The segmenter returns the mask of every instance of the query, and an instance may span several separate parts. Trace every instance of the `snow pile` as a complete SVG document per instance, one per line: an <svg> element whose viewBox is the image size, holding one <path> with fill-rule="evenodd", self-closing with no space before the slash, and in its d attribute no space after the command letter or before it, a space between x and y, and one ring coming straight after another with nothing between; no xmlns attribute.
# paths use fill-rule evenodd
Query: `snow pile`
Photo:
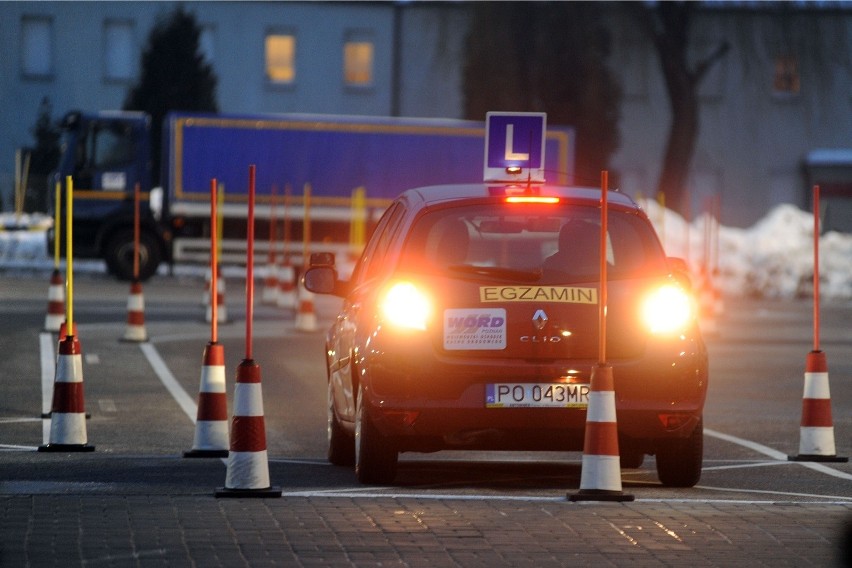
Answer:
<svg viewBox="0 0 852 568"><path fill-rule="evenodd" d="M655 201L649 200L642 203L659 234L668 254L685 258L695 270L699 270L707 258L709 267L717 269L715 284L725 296L753 296L782 299L810 295L812 291L813 269L813 215L788 204L778 205L751 228L743 229L712 225L705 215L688 224L679 214L662 208ZM13 214L0 214L0 269L52 269L53 261L46 244L45 229L51 225L51 219L43 215L22 215L19 219ZM830 232L820 237L820 253L821 297L852 299L852 235ZM101 271L105 269L102 262L75 263L75 269Z"/></svg>
<svg viewBox="0 0 852 568"><path fill-rule="evenodd" d="M789 298L811 295L813 288L813 215L788 204L778 205L752 227L743 229L722 226L714 227L704 215L689 224L678 214L661 208L653 201L643 203L669 255L686 258L694 269L700 269L707 257L710 268L717 268L715 284L723 294L731 296L754 296L766 298ZM829 231L820 237L820 292L822 297L852 298L852 235Z"/></svg>

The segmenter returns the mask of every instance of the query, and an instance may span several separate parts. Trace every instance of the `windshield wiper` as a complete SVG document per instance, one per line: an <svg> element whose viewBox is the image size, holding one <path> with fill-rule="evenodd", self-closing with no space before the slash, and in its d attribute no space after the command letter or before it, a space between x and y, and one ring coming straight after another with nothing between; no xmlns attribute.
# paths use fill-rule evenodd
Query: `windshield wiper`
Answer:
<svg viewBox="0 0 852 568"><path fill-rule="evenodd" d="M538 281L541 277L541 270L525 270L491 266L461 265L451 265L446 267L448 271L461 273L464 274L477 275L506 280L518 280L526 282L533 282Z"/></svg>

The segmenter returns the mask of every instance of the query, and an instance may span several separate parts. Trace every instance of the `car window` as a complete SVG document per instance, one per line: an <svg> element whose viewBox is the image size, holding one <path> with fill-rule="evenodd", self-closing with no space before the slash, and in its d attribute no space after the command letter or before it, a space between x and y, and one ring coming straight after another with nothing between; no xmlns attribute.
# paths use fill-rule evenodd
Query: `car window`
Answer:
<svg viewBox="0 0 852 568"><path fill-rule="evenodd" d="M407 269L415 271L429 270L461 275L468 274L551 283L586 280L598 277L600 270L600 208L571 205L554 206L493 204L442 208L423 215L416 223L406 244L402 264ZM664 254L650 225L643 218L624 212L611 210L608 222L607 247L608 277L615 278L636 276L644 272L655 273L665 269Z"/></svg>
<svg viewBox="0 0 852 568"><path fill-rule="evenodd" d="M405 208L399 203L394 203L385 213L380 220L373 234L369 240L361 257L353 273L352 281L357 284L374 277L391 268L385 260L389 246L398 230Z"/></svg>

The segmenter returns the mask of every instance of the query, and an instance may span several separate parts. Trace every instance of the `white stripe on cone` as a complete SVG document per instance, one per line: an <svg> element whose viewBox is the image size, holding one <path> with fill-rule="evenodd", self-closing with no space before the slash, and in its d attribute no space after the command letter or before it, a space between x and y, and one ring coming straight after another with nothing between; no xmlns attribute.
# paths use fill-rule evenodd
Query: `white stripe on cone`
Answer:
<svg viewBox="0 0 852 568"><path fill-rule="evenodd" d="M835 456L836 450L833 425L822 425L806 424L802 422L800 429L800 440L799 455ZM804 377L804 383L803 404L807 405L811 400L820 403L830 399L829 376L827 372L805 372ZM816 422L826 421L831 424L830 409L827 416L818 416Z"/></svg>
<svg viewBox="0 0 852 568"><path fill-rule="evenodd" d="M85 416L85 412L74 412L68 413L58 412L54 410L51 414L51 422L49 444L68 445L85 445L87 441L87 434ZM55 383L83 383L82 358L80 353L69 355L60 354L57 359Z"/></svg>
<svg viewBox="0 0 852 568"><path fill-rule="evenodd" d="M295 281L295 273L293 268L287 261L279 267L279 290L277 300L278 307L292 309L296 307L296 297L294 279Z"/></svg>
<svg viewBox="0 0 852 568"><path fill-rule="evenodd" d="M59 331L61 325L65 319L65 311L64 284L58 272L53 273L48 293L48 307L44 326L44 330L54 332Z"/></svg>
<svg viewBox="0 0 852 568"><path fill-rule="evenodd" d="M270 487L267 450L252 452L229 452L225 488L251 489L265 489Z"/></svg>
<svg viewBox="0 0 852 568"><path fill-rule="evenodd" d="M225 405L226 381L224 364L204 364L201 370L199 392L217 396L215 400L199 397L199 415L224 411L223 420L196 420L196 425L192 450L197 451L224 451L229 449L229 435L227 413L224 407L203 408L204 404L218 404ZM207 350L222 349L219 345L208 344ZM213 361L219 358L212 353L209 354ZM205 359L208 355L209 351L205 351ZM222 359L224 354L220 353Z"/></svg>
<svg viewBox="0 0 852 568"><path fill-rule="evenodd" d="M135 283L131 288L131 292L128 298L127 306L128 314L127 323L123 339L126 341L147 341L147 333L144 322L144 297L142 293L141 285Z"/></svg>
<svg viewBox="0 0 852 568"><path fill-rule="evenodd" d="M216 294L217 308L217 323L227 323L228 317L227 308L225 302L225 296L226 288L225 279L220 276L217 279L217 287L218 293ZM208 304L206 312L206 320L208 323L212 322L212 305L208 297Z"/></svg>
<svg viewBox="0 0 852 568"><path fill-rule="evenodd" d="M296 329L303 331L317 331L317 320L314 308L314 295L304 287L302 282L299 286L298 309L295 324Z"/></svg>

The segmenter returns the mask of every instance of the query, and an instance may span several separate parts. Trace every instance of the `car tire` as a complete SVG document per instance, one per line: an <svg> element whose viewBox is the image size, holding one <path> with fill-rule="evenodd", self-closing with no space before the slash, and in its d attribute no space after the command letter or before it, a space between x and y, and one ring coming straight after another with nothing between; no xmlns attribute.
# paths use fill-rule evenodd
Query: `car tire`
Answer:
<svg viewBox="0 0 852 568"><path fill-rule="evenodd" d="M639 468L643 465L645 454L639 450L622 449L620 451L620 467L624 469L635 469Z"/></svg>
<svg viewBox="0 0 852 568"><path fill-rule="evenodd" d="M333 390L331 381L328 381L328 427L328 461L334 465L351 467L355 465L355 444L354 437L344 430L336 416L333 403Z"/></svg>
<svg viewBox="0 0 852 568"><path fill-rule="evenodd" d="M685 488L692 487L697 484L701 476L703 459L703 420L699 420L698 424L688 438L674 441L659 448L656 454L656 466L659 479L664 486Z"/></svg>
<svg viewBox="0 0 852 568"><path fill-rule="evenodd" d="M363 484L372 485L381 485L390 484L396 476L398 453L394 447L378 432L371 419L364 403L363 388L359 386L355 422L355 470L358 481Z"/></svg>
<svg viewBox="0 0 852 568"><path fill-rule="evenodd" d="M104 256L109 272L116 276L119 280L129 281L133 279L133 254L134 238L133 231L122 230L111 236L104 250ZM139 239L139 281L145 281L155 273L162 259L162 254L156 239L149 232L141 232Z"/></svg>

